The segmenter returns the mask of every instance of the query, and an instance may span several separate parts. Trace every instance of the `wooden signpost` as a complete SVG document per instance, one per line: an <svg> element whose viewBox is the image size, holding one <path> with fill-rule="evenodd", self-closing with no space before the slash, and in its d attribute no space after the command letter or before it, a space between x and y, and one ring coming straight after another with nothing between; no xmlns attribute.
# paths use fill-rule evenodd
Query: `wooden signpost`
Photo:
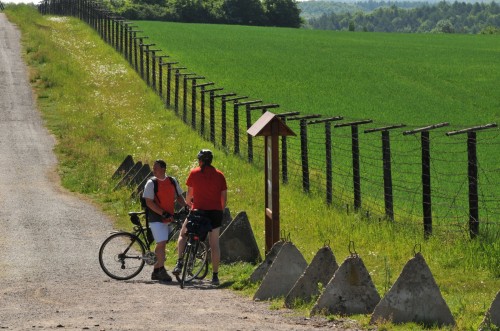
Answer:
<svg viewBox="0 0 500 331"><path fill-rule="evenodd" d="M267 111L247 130L248 134L254 137L259 136L264 136L265 140L265 234L265 248L266 254L279 239L280 233L280 225L279 220L280 214L279 207L279 137L284 136L295 136L295 133L274 113Z"/></svg>

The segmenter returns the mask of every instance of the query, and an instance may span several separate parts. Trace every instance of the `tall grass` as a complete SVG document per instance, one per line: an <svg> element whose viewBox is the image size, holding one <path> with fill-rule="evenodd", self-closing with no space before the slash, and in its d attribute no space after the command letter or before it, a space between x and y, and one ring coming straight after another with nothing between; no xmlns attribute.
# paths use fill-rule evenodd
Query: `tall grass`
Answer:
<svg viewBox="0 0 500 331"><path fill-rule="evenodd" d="M197 150L210 146L170 111L165 110L161 101L128 66L124 59L101 41L96 33L75 18L42 17L34 13L34 8L19 5L6 11L9 18L22 29L26 60L31 69L31 78L38 95L38 104L48 127L58 140L56 151L60 162L60 173L63 185L73 191L83 193L97 203L115 220L118 227L129 227L126 212L139 207L138 203L130 200L130 190L113 191L114 182L109 179L116 168L127 154L146 163L158 158L166 158L169 174L176 176L183 182L192 166ZM349 242L354 242L356 251L363 259L380 294L384 294L396 280L405 263L411 258L416 250L421 250L456 320L458 330L476 329L500 286L500 242L494 238L481 237L474 241L451 234L447 237L433 237L424 242L419 230L399 224L365 220L361 215L347 215L324 205L323 200L314 195L306 196L292 186L281 186L281 227L291 238L309 262L324 243L329 243L340 264L349 253ZM263 174L261 170L231 155L216 150L214 164L227 175L229 190L229 207L233 215L242 210L247 212L258 243L262 250L264 245ZM250 265L224 266L221 280L245 279L253 269ZM235 286L251 291L252 287L240 280ZM410 327L388 325L383 328L404 330ZM364 325L369 319L365 316L355 316Z"/></svg>

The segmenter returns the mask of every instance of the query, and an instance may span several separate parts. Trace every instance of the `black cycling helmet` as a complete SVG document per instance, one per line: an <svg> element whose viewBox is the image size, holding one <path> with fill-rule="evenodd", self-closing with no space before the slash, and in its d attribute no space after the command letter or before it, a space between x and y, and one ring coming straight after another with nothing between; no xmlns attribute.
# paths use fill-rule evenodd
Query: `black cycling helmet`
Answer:
<svg viewBox="0 0 500 331"><path fill-rule="evenodd" d="M203 150L200 150L197 156L197 159L202 161L204 165L211 165L213 158L213 154L211 150L205 149L201 149Z"/></svg>

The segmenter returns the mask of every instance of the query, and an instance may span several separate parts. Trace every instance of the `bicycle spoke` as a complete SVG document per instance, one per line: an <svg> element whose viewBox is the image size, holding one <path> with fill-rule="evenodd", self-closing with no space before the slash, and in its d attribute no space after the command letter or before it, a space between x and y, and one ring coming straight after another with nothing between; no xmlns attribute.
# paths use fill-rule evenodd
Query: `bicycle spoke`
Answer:
<svg viewBox="0 0 500 331"><path fill-rule="evenodd" d="M145 262L143 258L145 251L144 246L137 237L129 233L121 232L112 235L105 240L101 246L99 253L99 261L102 269L111 278L119 280L126 280L134 277L139 274L144 266Z"/></svg>

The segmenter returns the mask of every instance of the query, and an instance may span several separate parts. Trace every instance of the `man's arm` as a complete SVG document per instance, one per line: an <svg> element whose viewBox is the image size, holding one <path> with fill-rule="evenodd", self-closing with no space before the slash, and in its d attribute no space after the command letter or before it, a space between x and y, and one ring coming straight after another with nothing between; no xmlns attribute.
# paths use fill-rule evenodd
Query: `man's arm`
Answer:
<svg viewBox="0 0 500 331"><path fill-rule="evenodd" d="M159 207L154 201L153 199L145 198L146 204L148 208L157 214L162 215L164 211L164 210Z"/></svg>

